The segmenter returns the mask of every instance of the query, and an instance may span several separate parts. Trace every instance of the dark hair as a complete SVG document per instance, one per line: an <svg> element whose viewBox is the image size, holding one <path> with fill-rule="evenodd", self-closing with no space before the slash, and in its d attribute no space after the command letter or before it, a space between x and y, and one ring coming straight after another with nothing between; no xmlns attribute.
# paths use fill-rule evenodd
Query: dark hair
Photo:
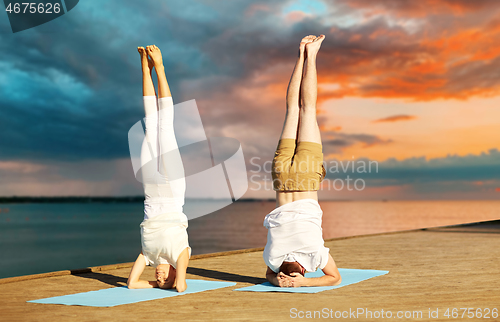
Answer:
<svg viewBox="0 0 500 322"><path fill-rule="evenodd" d="M280 267L279 271L289 276L291 276L291 273L297 272L298 273L302 275L303 275L302 271L302 267L298 262L294 261L295 262L283 262L281 266Z"/></svg>

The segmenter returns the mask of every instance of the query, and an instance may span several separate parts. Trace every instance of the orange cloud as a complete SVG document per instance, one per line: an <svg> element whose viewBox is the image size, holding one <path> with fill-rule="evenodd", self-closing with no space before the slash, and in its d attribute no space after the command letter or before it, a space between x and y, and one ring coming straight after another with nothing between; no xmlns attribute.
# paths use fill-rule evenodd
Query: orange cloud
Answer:
<svg viewBox="0 0 500 322"><path fill-rule="evenodd" d="M360 34L355 34L351 36L349 40L349 42L355 42L361 39L362 37L362 35Z"/></svg>
<svg viewBox="0 0 500 322"><path fill-rule="evenodd" d="M372 121L372 123L391 122L404 121L416 119L418 117L411 115L395 115L388 117L379 119Z"/></svg>
<svg viewBox="0 0 500 322"><path fill-rule="evenodd" d="M494 148L498 148L498 124L493 124L489 126L484 125L467 128L456 128L448 129L444 128L437 130L419 132L412 134L401 132L393 132L390 134L380 134L379 137L383 140L387 140L388 136L392 138L391 144L380 144L368 150L362 144L347 145L342 147L339 157L349 157L353 155L356 157L366 157L372 160L383 161L392 158L399 160L415 157L440 158L450 155L465 156L471 154L480 154Z"/></svg>
<svg viewBox="0 0 500 322"><path fill-rule="evenodd" d="M257 3L249 6L244 13L246 17L250 17L257 13L258 11L262 11L267 12L271 10L271 8L267 5L261 3Z"/></svg>
<svg viewBox="0 0 500 322"><path fill-rule="evenodd" d="M46 169L46 166L41 164L34 163L23 161L0 161L0 171L8 171L18 173L34 173L39 172Z"/></svg>
<svg viewBox="0 0 500 322"><path fill-rule="evenodd" d="M336 132L341 131L342 127L340 126L328 126L324 124L321 124L319 125L320 131L325 132L329 131L332 132Z"/></svg>
<svg viewBox="0 0 500 322"><path fill-rule="evenodd" d="M500 187L498 187L494 190L497 192L500 192Z"/></svg>
<svg viewBox="0 0 500 322"><path fill-rule="evenodd" d="M298 22L302 20L309 15L301 11L293 11L287 14L285 19L289 22L294 23Z"/></svg>
<svg viewBox="0 0 500 322"><path fill-rule="evenodd" d="M468 99L472 97L492 97L500 94L500 77L496 71L500 69L500 42L496 41L500 36L500 8L489 1L422 1L417 2L395 1L375 1L356 0L345 2L346 6L375 14L372 18L354 27L346 28L332 27L319 57L324 57L323 69L319 71L319 84L336 84L336 88L319 90L319 101L350 96L365 97L404 98L413 101L428 101L440 99ZM458 15L464 16L464 23L459 24L455 23ZM405 29L407 23L415 26L413 31ZM387 23L392 19L396 22L395 26ZM328 45L329 39L333 43L329 49Z"/></svg>
<svg viewBox="0 0 500 322"><path fill-rule="evenodd" d="M383 13L388 13L398 17L424 17L431 14L450 14L461 16L470 13L488 9L496 5L496 0L484 0L480 1L460 0L431 0L411 1L389 0L378 1L376 0L343 0L344 4L354 9L363 10L366 17L370 17L374 15L379 15Z"/></svg>

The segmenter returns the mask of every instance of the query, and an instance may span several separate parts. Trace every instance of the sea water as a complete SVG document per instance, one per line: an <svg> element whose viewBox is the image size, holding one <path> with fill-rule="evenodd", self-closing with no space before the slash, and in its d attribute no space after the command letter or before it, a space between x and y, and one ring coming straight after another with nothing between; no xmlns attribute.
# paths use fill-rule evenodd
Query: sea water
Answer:
<svg viewBox="0 0 500 322"><path fill-rule="evenodd" d="M89 203L46 203L0 204L0 278L135 261L141 250L139 225L143 218L143 202L106 203L93 202ZM323 212L323 235L325 239L339 237L397 231L500 219L500 201L320 201ZM188 235L193 254L199 254L266 246L267 231L262 224L265 215L275 208L275 201L238 201L214 213L189 221ZM187 200L186 207L210 207L218 200Z"/></svg>

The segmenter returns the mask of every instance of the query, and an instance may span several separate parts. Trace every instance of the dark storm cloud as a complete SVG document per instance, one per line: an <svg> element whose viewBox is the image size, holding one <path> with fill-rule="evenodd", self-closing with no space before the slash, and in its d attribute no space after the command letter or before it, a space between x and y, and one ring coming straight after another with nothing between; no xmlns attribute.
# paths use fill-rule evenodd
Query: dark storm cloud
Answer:
<svg viewBox="0 0 500 322"><path fill-rule="evenodd" d="M417 158L411 158L403 160L389 159L382 162L377 162L366 159L346 160L344 161L332 159L326 161L328 178L343 178L347 176L365 179L368 185L373 186L413 185L443 182L477 182L481 184L485 182L493 181L498 183L500 179L500 151L492 148L489 152L476 155L459 156L453 155L441 158L427 159L425 157ZM348 170L344 172L342 166L337 166L340 162L344 162L344 168ZM347 162L354 162L354 171L352 171L352 163L347 164ZM368 166L371 161L371 172ZM365 164L364 169L361 164ZM338 168L337 172L333 171Z"/></svg>
<svg viewBox="0 0 500 322"><path fill-rule="evenodd" d="M485 0L484 5L467 2L443 2L427 17L423 9L435 8L429 3L389 1L324 2L330 8L321 14L305 16L301 21L290 21L282 11L290 1L108 1L104 3L83 2L68 14L44 25L12 35L7 19L0 21L1 40L0 45L0 118L2 122L0 159L48 159L67 160L123 158L128 156L127 130L143 116L141 101L141 76L137 46L155 43L162 49L169 81L176 103L193 98L197 101L208 135L229 135L240 140L247 158L257 156L267 160L272 157L284 119L284 95L297 53L298 42L304 35L324 33L327 37L318 60L320 82L340 84L340 89L329 92L320 92L320 99L350 95L420 99L431 99L439 97L458 97L468 88L468 95L478 95L496 89L500 81L497 71L500 63L493 52L487 52L486 39L494 39L496 30L492 20L498 10ZM468 60L447 67L448 61L455 59L452 46L445 42L467 28L489 26L478 43L464 37L475 48L459 48L457 55L466 56L483 52L492 58ZM336 132L325 135L325 153L337 153L343 148L358 143L368 146L392 143L373 135ZM457 7L461 3L463 8L460 27L456 22L455 11L440 8ZM393 21L402 16L416 20L408 26ZM377 8L384 14L360 19L363 14L374 13Z"/></svg>
<svg viewBox="0 0 500 322"><path fill-rule="evenodd" d="M368 148L375 145L380 145L389 144L394 142L390 139L385 140L375 135L365 134L349 134L336 131L322 130L323 144L323 149L325 155L333 154L341 152L342 148L351 146L360 142L364 148Z"/></svg>
<svg viewBox="0 0 500 322"><path fill-rule="evenodd" d="M245 77L249 69L240 67L252 56L250 51L264 44L270 50L276 35L271 35L265 43L264 37L250 37L242 32L241 18L252 2L241 2L222 6L216 2L209 2L144 1L139 4L133 1L112 1L100 6L88 3L79 5L77 9L53 22L13 35L6 19L0 25L2 34L0 68L2 72L0 98L0 117L3 123L0 139L3 145L0 154L1 159L19 159L42 158L54 159L109 158L122 157L128 154L126 135L128 128L143 116L141 101L141 72L136 46L155 43L163 50L168 79L176 102L198 97L197 93L180 91L180 84L211 75L225 75L231 78ZM240 42L229 43L235 39L223 40L225 33L232 30L241 34ZM224 91L225 83L211 85L215 91ZM204 83L203 87L210 90L210 84ZM269 7L273 2L266 2Z"/></svg>

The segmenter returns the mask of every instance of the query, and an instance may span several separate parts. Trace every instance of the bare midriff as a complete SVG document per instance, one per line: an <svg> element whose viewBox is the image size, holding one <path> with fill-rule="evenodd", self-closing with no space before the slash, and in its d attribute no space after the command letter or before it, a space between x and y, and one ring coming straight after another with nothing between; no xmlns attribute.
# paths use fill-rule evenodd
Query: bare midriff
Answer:
<svg viewBox="0 0 500 322"><path fill-rule="evenodd" d="M313 199L317 201L318 199L318 195L317 191L277 191L276 193L276 197L277 207L279 207L292 202L295 201L305 199Z"/></svg>

